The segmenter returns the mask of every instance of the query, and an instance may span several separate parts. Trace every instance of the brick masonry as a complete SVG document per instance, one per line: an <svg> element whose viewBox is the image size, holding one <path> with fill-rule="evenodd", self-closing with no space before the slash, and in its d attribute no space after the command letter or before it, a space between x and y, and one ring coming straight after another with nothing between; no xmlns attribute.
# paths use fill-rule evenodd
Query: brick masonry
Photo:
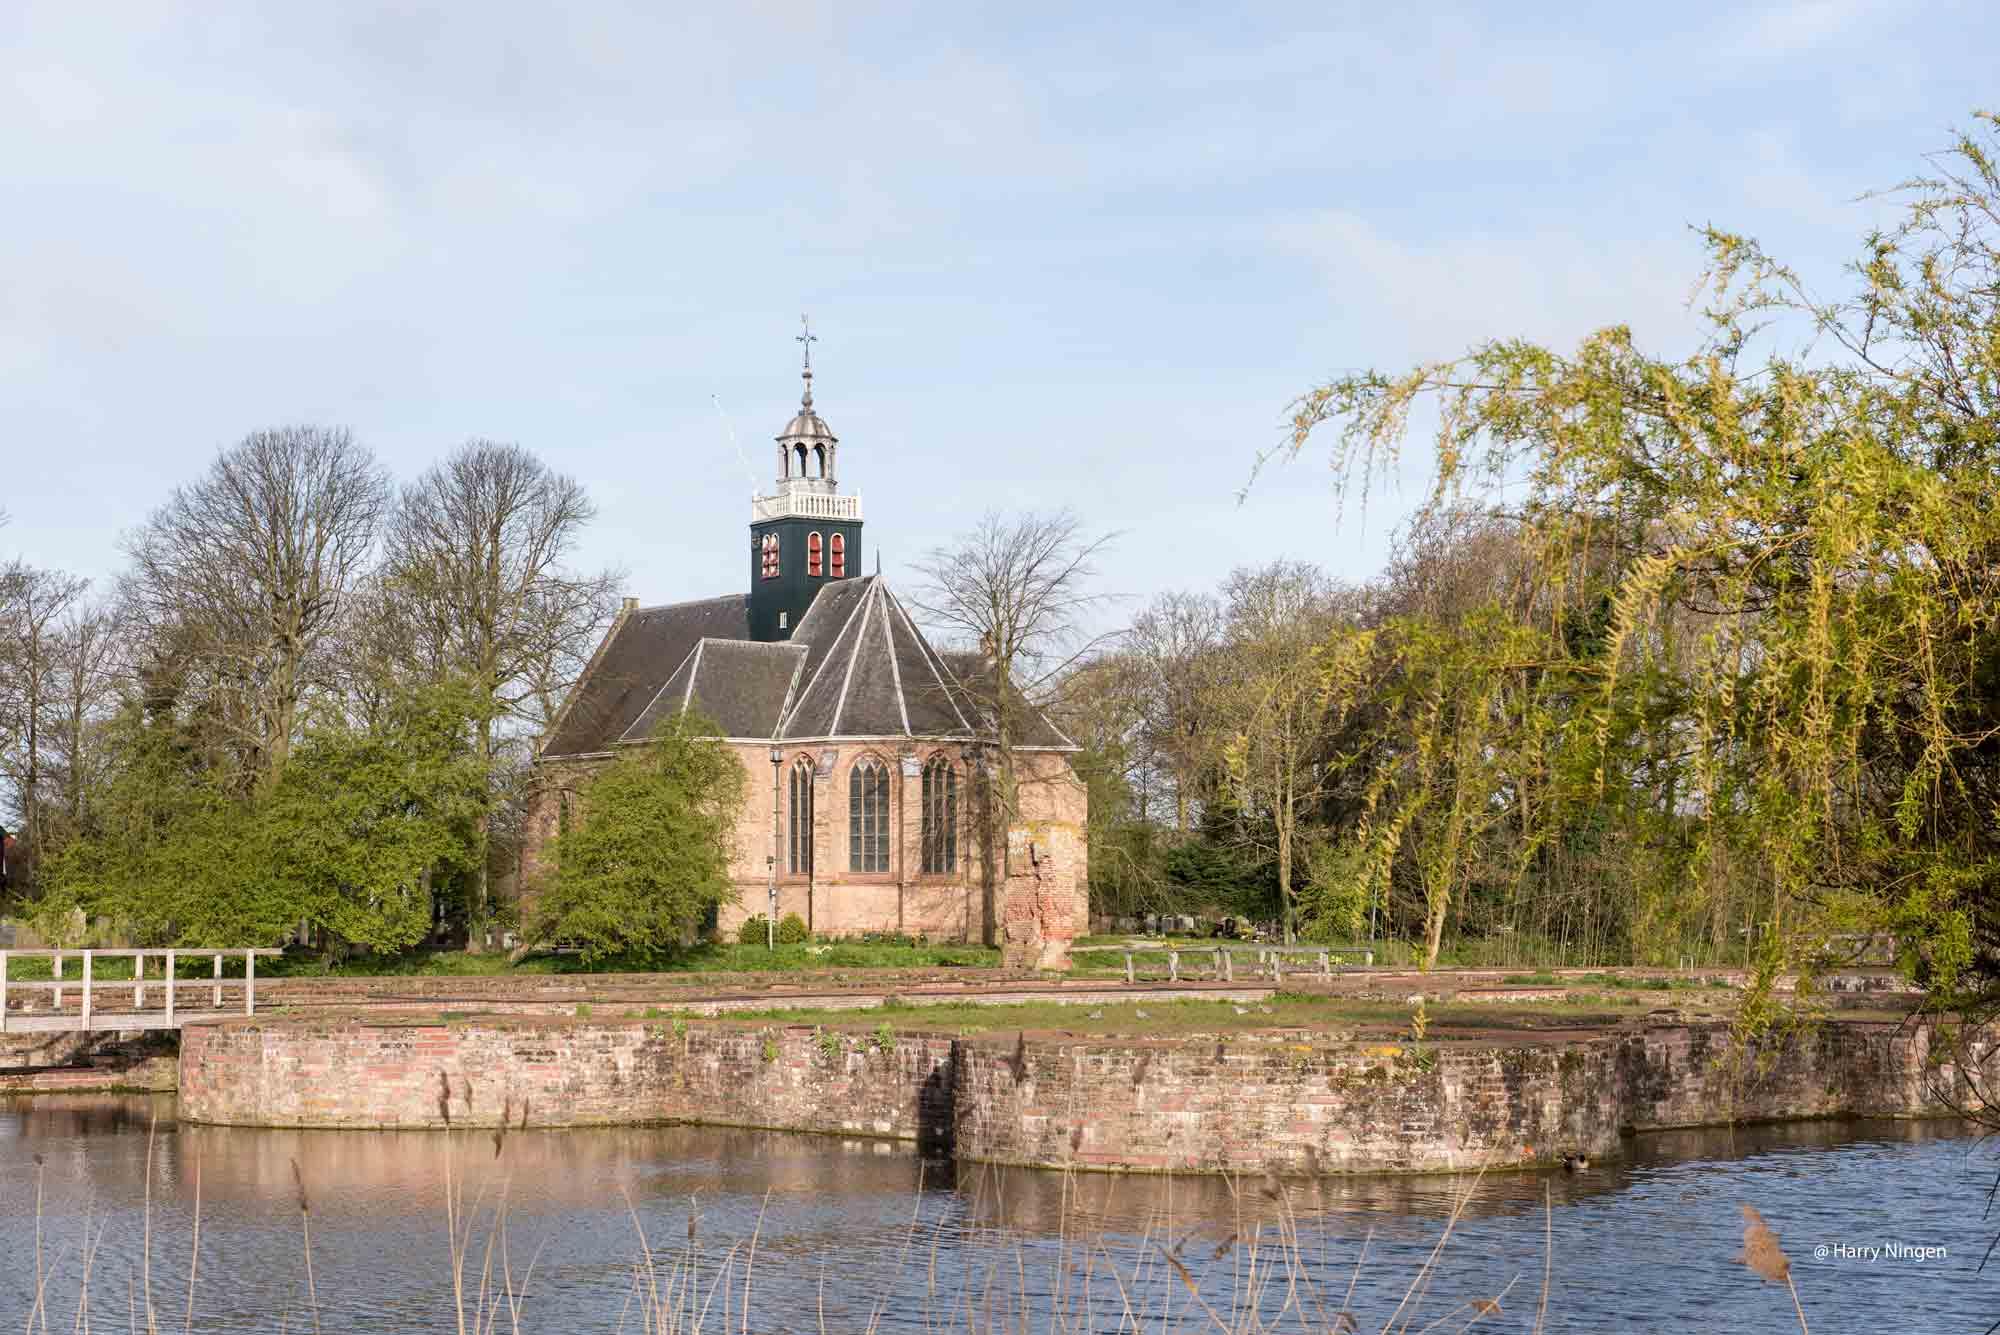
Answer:
<svg viewBox="0 0 2000 1335"><path fill-rule="evenodd" d="M180 1115L193 1122L302 1127L443 1127L442 1091L453 1125L581 1126L669 1121L901 1138L975 1162L1138 1170L1326 1172L1438 1171L1554 1159L1568 1153L1616 1155L1622 1131L1857 1114L1911 1116L1937 1114L1923 1033L1887 1024L1836 1023L1757 1051L1737 1051L1724 1025L1660 1020L1585 1041L1539 1046L1340 1044L1244 1035L1151 1041L1104 1038L871 1036L711 1021L604 1021L488 1016L473 1020L236 1021L191 1027L182 1035Z"/></svg>
<svg viewBox="0 0 2000 1335"><path fill-rule="evenodd" d="M951 1040L904 1037L887 1046L843 1034L823 1042L812 1030L658 1021L590 1021L490 1016L467 1022L400 1020L232 1023L189 1027L182 1033L181 1116L191 1121L267 1126L440 1128L499 1124L572 1127L670 1121L921 1139L949 1123Z"/></svg>
<svg viewBox="0 0 2000 1335"><path fill-rule="evenodd" d="M783 750L779 766L772 766L768 746L731 743L749 778L736 830L731 875L737 898L720 912L719 930L732 934L746 918L766 912L770 886L768 858L774 847L774 774L777 787L778 916L797 913L817 934L836 937L893 932L939 940L980 940L987 934L986 869L973 775L959 744L884 739L796 744ZM1020 819L1035 830L1043 853L1054 853L1043 878L1051 888L1043 911L1073 938L1087 922L1087 793L1062 753L1024 751L1018 755ZM535 887L552 871L549 846L561 826L566 801L570 820L582 819L593 762L546 766L529 806L517 886L531 904ZM857 765L882 764L889 780L890 864L886 872L857 872L850 867L849 784ZM922 775L925 764L940 754L956 766L958 773L956 864L949 873L923 871ZM793 872L790 861L790 775L797 766L812 774L810 871ZM1005 918L1005 904L995 905L994 918Z"/></svg>
<svg viewBox="0 0 2000 1335"><path fill-rule="evenodd" d="M173 1039L162 1034L97 1032L93 1033L11 1033L0 1036L0 1094L134 1091L165 1092L176 1088L177 1068Z"/></svg>

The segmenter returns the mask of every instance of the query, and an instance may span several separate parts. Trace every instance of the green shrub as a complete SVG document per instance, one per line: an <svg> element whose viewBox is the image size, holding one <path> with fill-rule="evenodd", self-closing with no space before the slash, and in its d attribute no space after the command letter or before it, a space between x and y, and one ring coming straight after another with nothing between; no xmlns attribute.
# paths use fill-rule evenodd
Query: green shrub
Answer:
<svg viewBox="0 0 2000 1335"><path fill-rule="evenodd" d="M1367 850L1354 842L1320 845L1310 851L1306 860L1306 883L1299 893L1303 922L1302 935L1308 940L1323 942L1350 941L1359 938L1364 930L1370 893L1366 878Z"/></svg>
<svg viewBox="0 0 2000 1335"><path fill-rule="evenodd" d="M767 943L768 922L764 915L758 914L746 919L737 930L737 941L743 945L763 945Z"/></svg>
<svg viewBox="0 0 2000 1335"><path fill-rule="evenodd" d="M779 921L776 934L777 941L781 944L801 944L810 941L811 934L804 920L797 913L789 913Z"/></svg>
<svg viewBox="0 0 2000 1335"><path fill-rule="evenodd" d="M627 750L592 776L583 818L553 841L555 873L540 896L538 919L530 940L578 944L587 964L628 953L653 954L677 950L707 915L736 896L729 874L736 827L747 773L710 722L694 714L674 714L644 748Z"/></svg>

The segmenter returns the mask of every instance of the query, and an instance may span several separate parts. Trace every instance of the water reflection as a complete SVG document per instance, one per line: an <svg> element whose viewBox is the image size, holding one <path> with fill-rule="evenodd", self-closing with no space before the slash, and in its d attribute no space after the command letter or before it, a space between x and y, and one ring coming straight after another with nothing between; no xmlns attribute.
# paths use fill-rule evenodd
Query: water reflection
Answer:
<svg viewBox="0 0 2000 1335"><path fill-rule="evenodd" d="M33 1305L32 1231L38 1183L50 1288L73 1314L86 1235L92 1239L95 1302L138 1284L150 1190L154 1272L183 1294L198 1193L202 1244L196 1328L222 1332L298 1329L307 1304L293 1164L310 1195L314 1269L325 1330L454 1331L444 1205L448 1179L479 1209L482 1248L493 1203L505 1199L507 1252L517 1275L538 1251L524 1330L615 1330L642 1232L665 1255L691 1255L738 1290L748 1237L758 1236L751 1330L818 1329L859 1329L881 1310L883 1330L964 1328L1025 1307L1045 1329L1051 1312L1096 1312L1098 1329L1120 1329L1127 1301L1149 1316L1147 1330L1210 1328L1164 1255L1168 1247L1230 1322L1229 1302L1255 1306L1281 1327L1299 1325L1283 1289L1245 1292L1246 1256L1290 1238L1292 1275L1332 1302L1354 1282L1356 1309L1371 1329L1394 1307L1471 1183L1466 1177L1338 1178L1280 1183L1054 1173L923 1162L905 1146L756 1132L671 1127L510 1133L497 1150L490 1133L264 1131L176 1124L170 1097L0 1099L0 1316L7 1329ZM1740 1240L1739 1202L1756 1203L1786 1240L1807 1306L1852 1328L1984 1328L1994 1305L1976 1270L1991 1159L1956 1123L1848 1122L1662 1133L1632 1139L1622 1160L1581 1172L1488 1173L1464 1208L1421 1328L1451 1303L1511 1290L1505 1309L1533 1308L1543 1264L1545 1198L1558 1262L1548 1330L1649 1328L1645 1313L1673 1312L1675 1330L1794 1329L1789 1302L1732 1261ZM1816 1243L1894 1237L1949 1248L1948 1260L1928 1267L1813 1262Z"/></svg>

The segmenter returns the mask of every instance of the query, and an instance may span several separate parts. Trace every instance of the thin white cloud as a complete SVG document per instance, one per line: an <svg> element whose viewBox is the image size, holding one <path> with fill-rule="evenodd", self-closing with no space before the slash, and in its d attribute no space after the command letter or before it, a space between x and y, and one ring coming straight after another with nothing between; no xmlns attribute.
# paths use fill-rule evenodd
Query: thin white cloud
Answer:
<svg viewBox="0 0 2000 1335"><path fill-rule="evenodd" d="M1847 36L1887 7L1873 0L1794 0L1754 11L1741 33L1741 47L1749 52L1765 56L1797 55Z"/></svg>
<svg viewBox="0 0 2000 1335"><path fill-rule="evenodd" d="M1309 261L1324 280L1327 298L1349 322L1351 339L1388 370L1401 363L1451 358L1488 339L1521 337L1566 350L1597 329L1623 323L1662 352L1680 351L1696 324L1685 303L1699 258L1693 246L1665 246L1660 238L1612 241L1589 231L1508 236L1460 233L1430 241L1404 240L1353 211L1330 210L1278 223L1272 237L1278 248Z"/></svg>

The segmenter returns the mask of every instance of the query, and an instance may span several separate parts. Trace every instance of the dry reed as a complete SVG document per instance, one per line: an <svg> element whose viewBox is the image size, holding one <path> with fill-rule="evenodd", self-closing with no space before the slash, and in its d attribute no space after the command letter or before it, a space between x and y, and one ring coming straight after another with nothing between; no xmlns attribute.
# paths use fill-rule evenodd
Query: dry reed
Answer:
<svg viewBox="0 0 2000 1335"><path fill-rule="evenodd" d="M986 1202L1004 1219L1010 1179L983 1171L971 1185L971 1210L944 1212L931 1230L928 1270L921 1276L924 1329L939 1335L966 1335L1043 1326L1052 1332L1103 1330L1272 1335L1279 1331L1360 1333L1356 1294L1373 1243L1373 1230L1361 1239L1344 1291L1329 1275L1324 1231L1317 1262L1307 1253L1294 1200L1323 1199L1321 1182L1261 1175L1252 1191L1228 1184L1237 1204L1233 1228L1219 1241L1188 1250L1211 1221L1176 1218L1174 1182L1166 1179L1162 1208L1147 1218L1135 1243L1115 1247L1101 1233L1072 1231L1069 1219L1082 1207L1074 1171L1065 1169L1060 1183L1052 1260L1030 1271L1021 1234L1004 1225L972 1222L954 1288L940 1273L939 1256L948 1230L982 1218ZM690 1197L684 1243L673 1254L656 1249L630 1191L624 1192L638 1250L627 1272L622 1320L639 1335L743 1335L772 1323L773 1313L758 1310L760 1247L769 1195L748 1238L703 1250L698 1193ZM501 1177L475 1186L464 1167L486 1157L462 1122L445 1133L442 1170L455 1326L468 1335L519 1335L531 1326L528 1302L545 1241L520 1272L512 1267L505 1151L515 1111L509 1099L493 1136ZM1453 1335L1502 1317L1512 1285L1434 1303L1448 1242L1480 1182L1476 1177L1456 1198L1442 1233L1378 1328L1385 1335ZM779 1325L879 1332L924 1241L922 1168L917 1193L893 1267L860 1313L829 1312L823 1273L815 1306L779 1315ZM300 1218L307 1312L316 1331L321 1323L310 1229L314 1202L297 1159L289 1161ZM149 1190L139 1284L128 1287L128 1321L134 1330L158 1335L151 1284L152 1220ZM93 1268L109 1222L85 1215L75 1329L91 1328ZM183 1335L195 1332L201 1237L202 1168L198 1156ZM1746 1232L1746 1262L1768 1278L1785 1276L1775 1236L1757 1218ZM26 1332L47 1335L49 1267L42 1254L42 1179L37 1164L36 1305ZM1545 1196L1545 1258L1542 1310L1546 1310L1552 1262L1552 1228ZM440 1112L448 1114L454 1091L440 1078ZM574 1325L572 1313L543 1313L560 1330ZM1106 1186L1105 1209L1122 1186L1114 1179L1091 1179Z"/></svg>
<svg viewBox="0 0 2000 1335"><path fill-rule="evenodd" d="M310 1201L297 1160L293 1158L290 1162L302 1227L302 1240L305 1274L308 1290L308 1301L313 1321L313 1327L316 1335L320 1328L319 1312L312 1260L310 1229Z"/></svg>
<svg viewBox="0 0 2000 1335"><path fill-rule="evenodd" d="M1809 1335L1809 1330L1791 1273L1789 1261L1783 1251L1777 1234L1766 1223L1755 1207L1745 1204L1739 1208L1746 1223L1743 1232L1743 1249L1737 1259L1767 1281L1784 1283L1793 1301L1802 1332Z"/></svg>

